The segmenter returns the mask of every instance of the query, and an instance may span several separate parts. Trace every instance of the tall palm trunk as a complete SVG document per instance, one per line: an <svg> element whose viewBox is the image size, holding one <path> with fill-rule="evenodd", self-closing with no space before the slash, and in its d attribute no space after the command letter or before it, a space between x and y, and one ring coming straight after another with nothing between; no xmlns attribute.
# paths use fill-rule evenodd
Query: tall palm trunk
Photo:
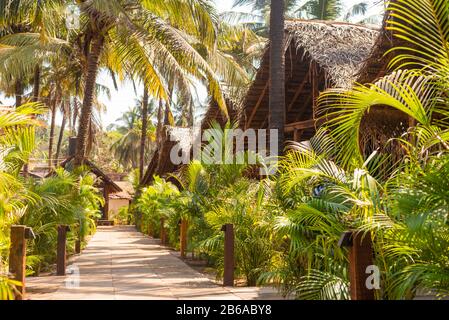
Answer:
<svg viewBox="0 0 449 320"><path fill-rule="evenodd" d="M72 134L75 134L76 123L77 121L79 108L78 101L79 94L80 88L80 77L81 76L77 75L75 83L75 95L74 100L73 109L72 126L73 130Z"/></svg>
<svg viewBox="0 0 449 320"><path fill-rule="evenodd" d="M61 150L63 138L67 120L67 113L63 104L63 110L61 127L60 130L57 145L57 147L55 159L55 165L57 165L57 162L59 158Z"/></svg>
<svg viewBox="0 0 449 320"><path fill-rule="evenodd" d="M57 97L59 96L56 96L51 106L51 122L49 140L48 159L48 164L51 169L53 166L53 150L55 131L55 125L56 111Z"/></svg>
<svg viewBox="0 0 449 320"><path fill-rule="evenodd" d="M163 122L163 103L162 98L159 102L158 112L157 116L157 120L156 137L158 148L161 142L162 127L163 125L162 120Z"/></svg>
<svg viewBox="0 0 449 320"><path fill-rule="evenodd" d="M92 45L92 49L89 54L88 59L84 98L79 121L77 145L75 156L75 165L82 165L86 150L87 141L89 130L89 126L92 114L92 108L96 81L99 64L99 60L104 44L104 37L97 34L93 40Z"/></svg>
<svg viewBox="0 0 449 320"><path fill-rule="evenodd" d="M144 92L142 104L142 130L141 134L140 151L140 158L139 175L140 179L142 179L144 174L145 156L145 150L147 133L148 123L148 99L149 101L148 91L146 87L144 87Z"/></svg>
<svg viewBox="0 0 449 320"><path fill-rule="evenodd" d="M281 155L283 151L285 116L285 66L284 43L284 0L271 0L270 31L270 77L269 100L269 128L277 130L278 134L278 154Z"/></svg>
<svg viewBox="0 0 449 320"><path fill-rule="evenodd" d="M22 104L23 88L23 84L21 79L17 79L15 83L15 94L16 104L16 108L20 107Z"/></svg>
<svg viewBox="0 0 449 320"><path fill-rule="evenodd" d="M170 104L168 103L167 102L165 107L164 122L164 126L168 126L172 124L170 118L171 112L170 108Z"/></svg>
<svg viewBox="0 0 449 320"><path fill-rule="evenodd" d="M32 102L37 102L39 98L40 86L40 66L37 64L36 64L34 72L33 85Z"/></svg>

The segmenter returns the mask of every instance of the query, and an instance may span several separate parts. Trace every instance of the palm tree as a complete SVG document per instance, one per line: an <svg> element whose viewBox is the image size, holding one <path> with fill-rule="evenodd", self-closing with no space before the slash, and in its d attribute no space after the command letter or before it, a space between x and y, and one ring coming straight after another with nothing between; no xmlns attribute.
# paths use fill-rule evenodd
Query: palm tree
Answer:
<svg viewBox="0 0 449 320"><path fill-rule="evenodd" d="M147 136L148 122L148 99L149 101L148 92L145 86L144 91L144 93L142 101L142 120L141 137L140 144L139 171L139 175L140 179L142 179L144 175L145 157L145 149Z"/></svg>
<svg viewBox="0 0 449 320"><path fill-rule="evenodd" d="M269 128L277 130L278 137L277 141L278 145L278 154L281 155L283 150L285 117L285 66L284 43L285 34L284 33L284 1L272 0L271 3L270 26L270 69L269 106Z"/></svg>
<svg viewBox="0 0 449 320"><path fill-rule="evenodd" d="M145 76L145 83L152 84L147 89L152 96L168 100L167 90L163 84L162 78L176 79L178 88L188 88L185 72L191 74L195 77L205 79L208 83L211 94L218 99L220 106L225 110L225 105L219 84L215 77L214 72L203 58L190 45L177 29L181 30L191 36L202 40L207 46L209 50L213 48L215 40L215 32L212 9L207 1L151 1L141 0L127 1L115 0L111 1L97 0L95 1L80 1L80 6L84 15L90 22L84 31L88 50L84 90L84 98L80 116L76 157L76 163L80 165L85 154L89 120L92 111L93 91L101 56L107 48L113 52L117 61L128 61L133 70L144 70ZM197 72L202 69L203 75ZM155 58L149 60L150 55Z"/></svg>
<svg viewBox="0 0 449 320"><path fill-rule="evenodd" d="M115 156L123 166L125 169L133 168L131 169L140 168L142 162L140 159L142 148L141 142L142 142L143 125L142 112L142 101L137 101L136 106L131 108L118 119L116 120L119 124L115 124L108 127L108 129L117 131L121 136L113 143L112 148L115 154ZM144 151L146 151L143 156L144 164L153 142L155 138L154 127L151 122L147 123L147 127L145 141ZM154 111L154 105L152 102L149 106L147 101L147 112L150 116Z"/></svg>
<svg viewBox="0 0 449 320"><path fill-rule="evenodd" d="M341 15L342 11L342 6L340 0L310 0L296 10L297 14L301 17L312 19L325 20L336 20Z"/></svg>

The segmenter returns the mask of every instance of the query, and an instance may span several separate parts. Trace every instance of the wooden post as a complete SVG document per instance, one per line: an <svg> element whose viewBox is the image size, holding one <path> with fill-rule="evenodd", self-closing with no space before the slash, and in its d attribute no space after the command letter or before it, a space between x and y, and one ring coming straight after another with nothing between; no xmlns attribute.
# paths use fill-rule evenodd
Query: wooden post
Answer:
<svg viewBox="0 0 449 320"><path fill-rule="evenodd" d="M57 275L60 276L65 276L66 274L66 245L67 231L69 231L69 227L65 225L59 225L58 228L57 249Z"/></svg>
<svg viewBox="0 0 449 320"><path fill-rule="evenodd" d="M365 234L358 232L347 231L342 236L339 245L349 247L349 268L350 292L351 300L375 300L374 289L367 287L366 281L369 276L366 272L367 271L367 267L373 265L373 249L371 237L369 233Z"/></svg>
<svg viewBox="0 0 449 320"><path fill-rule="evenodd" d="M151 227L151 223L149 222L147 226L147 230L148 236L152 237L153 236L153 232Z"/></svg>
<svg viewBox="0 0 449 320"><path fill-rule="evenodd" d="M294 136L293 140L297 142L300 142L301 137L303 132L303 130L295 129L294 132Z"/></svg>
<svg viewBox="0 0 449 320"><path fill-rule="evenodd" d="M162 245L165 245L166 243L166 236L165 223L165 219L163 218L161 218L160 223L160 240Z"/></svg>
<svg viewBox="0 0 449 320"><path fill-rule="evenodd" d="M188 223L186 219L181 219L180 228L180 248L181 258L186 258L187 243L187 239Z"/></svg>
<svg viewBox="0 0 449 320"><path fill-rule="evenodd" d="M225 224L221 230L225 232L224 239L224 271L223 286L234 286L234 270L235 266L234 255L234 228L233 224Z"/></svg>
<svg viewBox="0 0 449 320"><path fill-rule="evenodd" d="M13 275L13 279L22 283L22 287L17 287L18 293L15 298L17 300L23 300L25 296L26 290L25 282L26 268L26 239L30 239L34 238L33 231L25 226L13 225L11 228L11 234L10 236L11 242L9 260L9 272Z"/></svg>
<svg viewBox="0 0 449 320"><path fill-rule="evenodd" d="M77 241L76 239L75 246L75 252L76 254L80 254L81 252L81 241L79 238Z"/></svg>
<svg viewBox="0 0 449 320"><path fill-rule="evenodd" d="M75 254L80 254L81 252L81 245L82 241L81 236L81 226L79 223L77 226L77 235L78 239L75 242Z"/></svg>
<svg viewBox="0 0 449 320"><path fill-rule="evenodd" d="M103 215L102 219L105 220L109 220L109 196L111 192L111 188L109 184L106 182L104 182L104 187L103 191L104 201L105 199L103 210Z"/></svg>

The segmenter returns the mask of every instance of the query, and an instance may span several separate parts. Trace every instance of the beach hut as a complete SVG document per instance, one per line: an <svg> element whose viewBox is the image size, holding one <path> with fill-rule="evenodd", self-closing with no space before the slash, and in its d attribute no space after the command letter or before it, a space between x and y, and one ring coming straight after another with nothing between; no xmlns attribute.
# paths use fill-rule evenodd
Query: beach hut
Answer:
<svg viewBox="0 0 449 320"><path fill-rule="evenodd" d="M317 110L316 102L320 92L333 87L350 88L355 80L362 64L369 57L379 32L376 28L342 22L337 22L310 20L287 20L285 26L285 93L286 101L285 140L301 141L310 139L315 133L318 125L316 116ZM253 82L249 89L243 102L243 121L245 129L268 129L269 110L269 59L270 51L268 43L261 61L259 69Z"/></svg>

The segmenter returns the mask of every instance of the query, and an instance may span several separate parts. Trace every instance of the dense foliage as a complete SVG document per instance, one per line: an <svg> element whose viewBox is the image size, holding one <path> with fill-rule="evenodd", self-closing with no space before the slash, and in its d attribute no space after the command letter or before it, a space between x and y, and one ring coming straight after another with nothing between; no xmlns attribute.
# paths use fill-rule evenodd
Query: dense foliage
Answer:
<svg viewBox="0 0 449 320"><path fill-rule="evenodd" d="M389 13L396 18L388 22L387 28L396 32L394 36L410 44L401 47L391 65L392 73L369 85L356 85L351 89L334 89L323 93L319 100L320 113L326 120L321 130L307 143L293 143L284 157L280 160L277 174L262 181L250 180L244 170L238 170L232 165L206 165L193 161L180 176L182 188L178 191L169 183L158 178L157 183L174 190L160 209L168 218L167 226L174 236L171 240L173 244L178 243L178 220L182 214L190 219L190 249L205 256L221 275L223 252L223 237L220 227L226 223L233 223L236 230L236 270L238 276L245 279L247 284L274 284L285 294L290 294L299 299L349 299L348 250L337 245L343 231L351 230L373 238L374 262L380 272L380 288L375 291L376 299L411 299L422 294L430 294L440 298L449 295L449 245L448 202L447 196L449 171L447 78L449 57L447 53L449 13L445 0L398 0L390 4ZM402 135L389 137L395 154L389 154L380 149L368 155L359 149L362 117L378 106L405 114L410 118L409 127ZM150 189L146 189L139 201L139 210L146 210L154 201L142 202ZM147 212L147 217L151 219L153 213Z"/></svg>
<svg viewBox="0 0 449 320"><path fill-rule="evenodd" d="M71 226L71 231L68 236L69 252L73 252L74 242L79 239L83 239L95 230L94 218L98 217L100 205L103 201L94 185L94 180L82 167L71 173L58 169L50 177L39 180L24 176L21 169L27 162L35 147L35 125L39 123L32 116L42 108L37 105L25 105L18 109L0 115L0 192L0 297L4 299L12 299L14 286L21 284L8 279L9 234L11 225L16 224L31 227L36 235L36 240L28 241L27 252L27 274L37 274L42 271L48 271L55 262L57 238L57 225L62 224Z"/></svg>

